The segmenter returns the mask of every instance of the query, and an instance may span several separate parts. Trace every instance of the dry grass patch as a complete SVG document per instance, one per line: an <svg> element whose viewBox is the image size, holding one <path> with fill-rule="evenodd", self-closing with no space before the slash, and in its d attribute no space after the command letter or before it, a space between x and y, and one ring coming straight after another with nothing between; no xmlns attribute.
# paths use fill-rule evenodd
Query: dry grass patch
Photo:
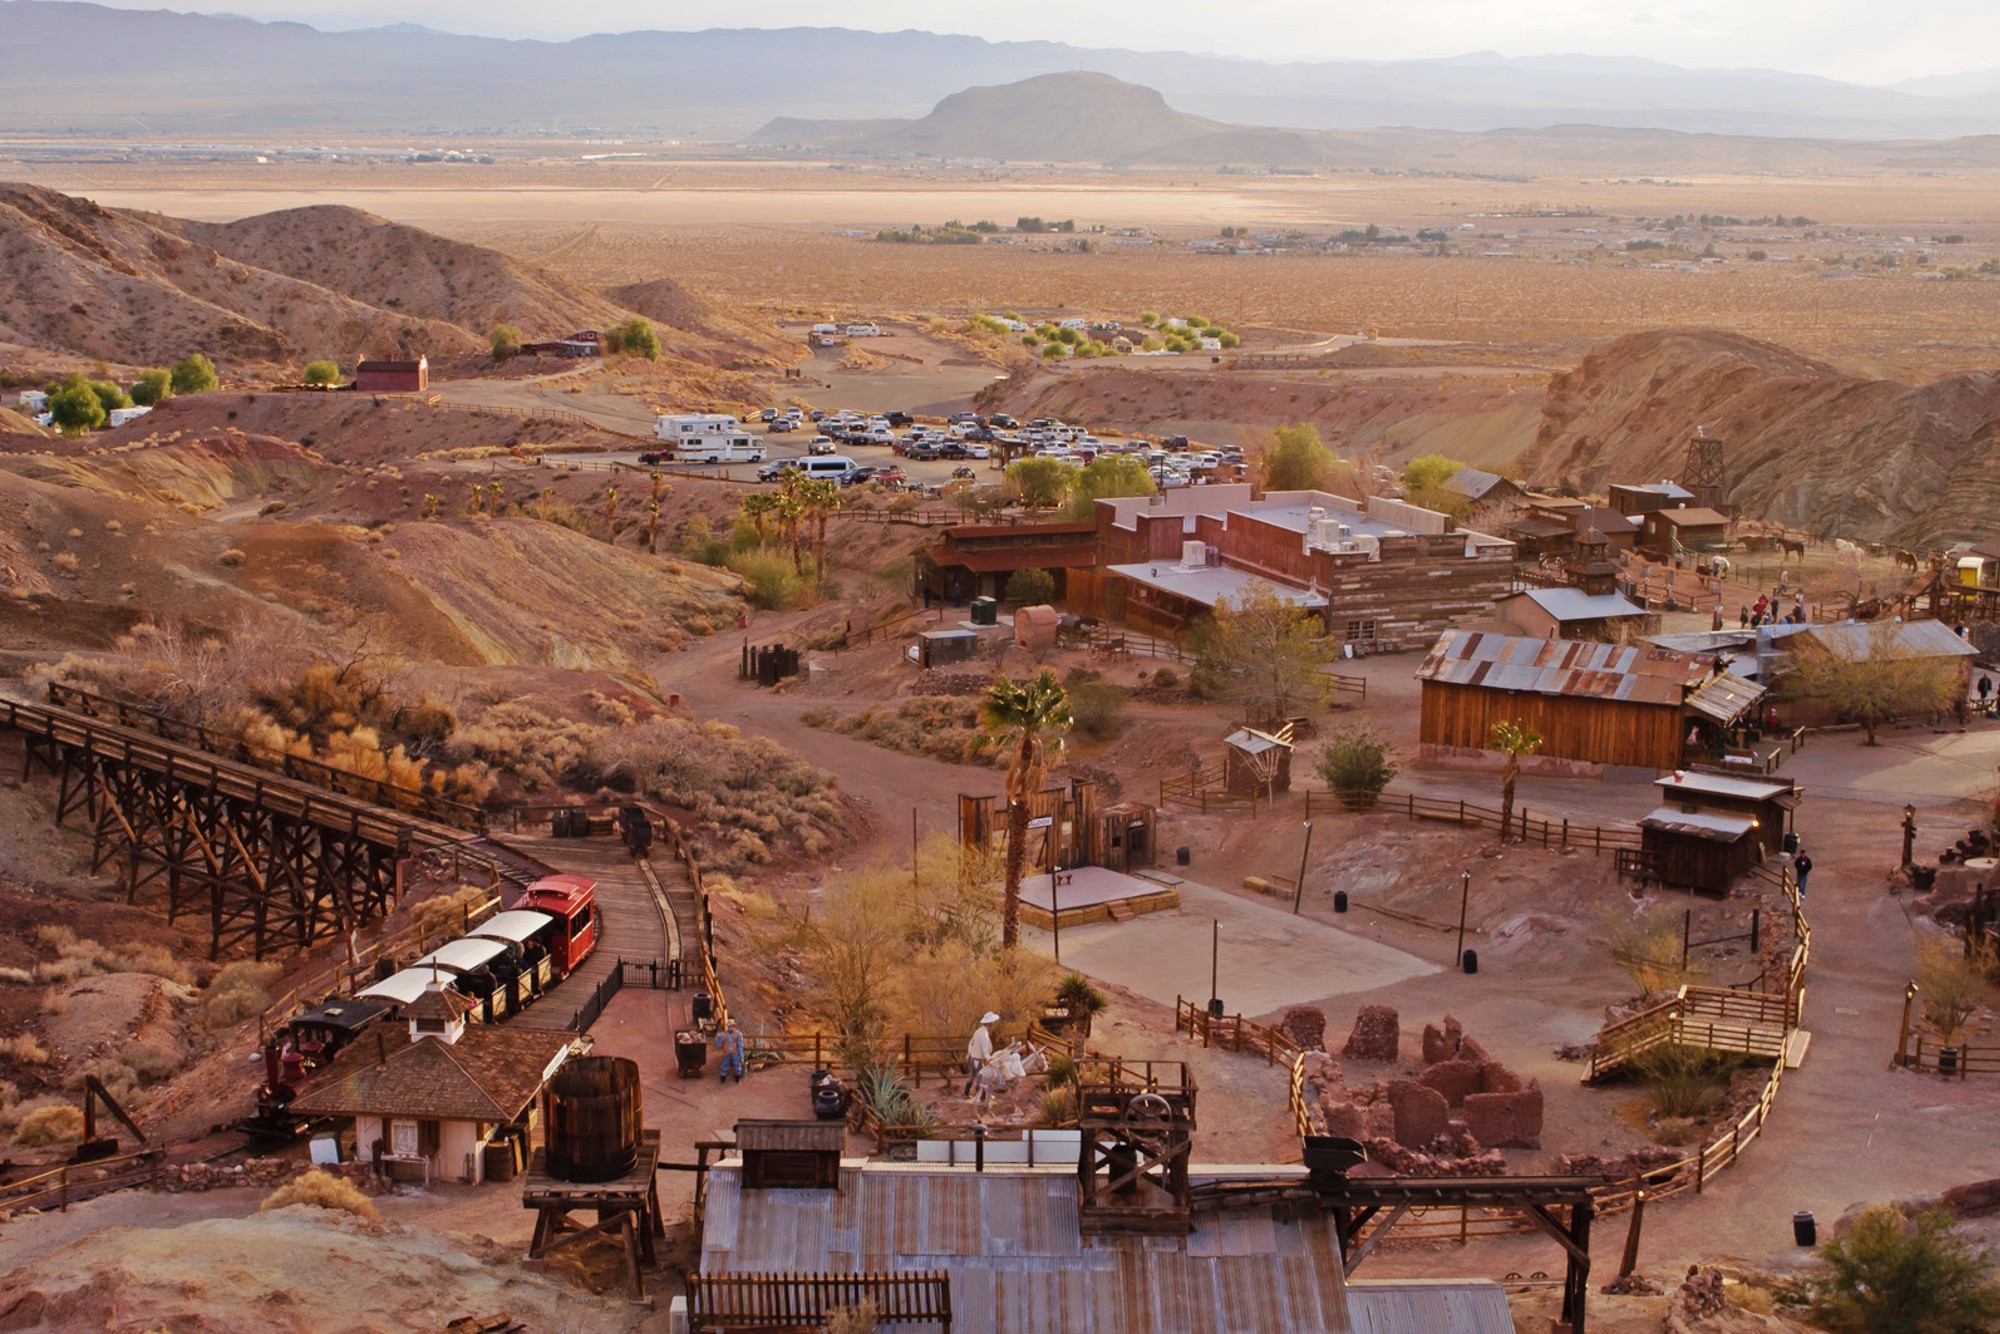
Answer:
<svg viewBox="0 0 2000 1334"><path fill-rule="evenodd" d="M84 1129L84 1117L78 1108L64 1104L50 1104L38 1107L21 1117L14 1129L14 1142L21 1147L40 1147L80 1141Z"/></svg>
<svg viewBox="0 0 2000 1334"><path fill-rule="evenodd" d="M356 1186L342 1178L315 1169L278 1188L260 1204L259 1211L264 1212L301 1204L348 1213L372 1221L379 1216L371 1200Z"/></svg>
<svg viewBox="0 0 2000 1334"><path fill-rule="evenodd" d="M239 961L223 966L203 992L197 1016L199 1027L208 1030L224 1028L261 1013L270 1003L268 988L282 974L282 966L272 962Z"/></svg>
<svg viewBox="0 0 2000 1334"><path fill-rule="evenodd" d="M985 747L985 737L978 724L978 706L975 697L916 696L894 705L876 703L844 717L826 705L805 710L799 720L808 726L858 738L886 748L952 762L974 762Z"/></svg>

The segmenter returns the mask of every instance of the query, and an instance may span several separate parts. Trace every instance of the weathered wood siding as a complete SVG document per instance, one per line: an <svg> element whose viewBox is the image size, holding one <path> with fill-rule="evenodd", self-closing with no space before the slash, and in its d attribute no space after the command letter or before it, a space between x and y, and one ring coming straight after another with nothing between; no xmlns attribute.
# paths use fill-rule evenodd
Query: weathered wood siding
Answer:
<svg viewBox="0 0 2000 1334"><path fill-rule="evenodd" d="M1493 724L1513 721L1541 733L1544 739L1539 754L1602 764L1640 766L1665 771L1679 766L1685 726L1677 707L1503 690L1425 681L1421 685L1420 736L1422 743L1473 749L1489 748Z"/></svg>

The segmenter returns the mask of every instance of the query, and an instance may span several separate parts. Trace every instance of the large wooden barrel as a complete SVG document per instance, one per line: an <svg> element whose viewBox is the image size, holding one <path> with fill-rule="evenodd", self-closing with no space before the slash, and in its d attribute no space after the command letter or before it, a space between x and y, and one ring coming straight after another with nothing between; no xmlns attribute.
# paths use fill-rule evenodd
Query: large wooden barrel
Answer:
<svg viewBox="0 0 2000 1334"><path fill-rule="evenodd" d="M568 1061L550 1083L550 1120L547 1130L547 1166L551 1175L563 1181L596 1182L617 1179L635 1168L642 1127L639 1069L632 1059L590 1055Z"/></svg>

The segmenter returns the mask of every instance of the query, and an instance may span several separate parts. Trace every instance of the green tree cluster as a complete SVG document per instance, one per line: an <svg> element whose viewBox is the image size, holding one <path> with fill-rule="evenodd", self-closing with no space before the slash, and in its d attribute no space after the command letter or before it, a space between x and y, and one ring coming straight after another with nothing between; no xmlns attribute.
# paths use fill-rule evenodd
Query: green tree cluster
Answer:
<svg viewBox="0 0 2000 1334"><path fill-rule="evenodd" d="M643 317L636 317L607 331L606 340L611 351L649 360L657 360L661 354L661 345L656 331L651 322Z"/></svg>
<svg viewBox="0 0 2000 1334"><path fill-rule="evenodd" d="M1069 498L1070 519L1079 522L1094 520L1097 500L1152 494L1156 489L1154 480L1142 459L1129 455L1106 455L1094 459L1079 472L1071 487Z"/></svg>
<svg viewBox="0 0 2000 1334"><path fill-rule="evenodd" d="M495 324L490 334L489 342L492 357L495 362L503 361L518 354L523 340L522 332L518 327L508 323Z"/></svg>
<svg viewBox="0 0 2000 1334"><path fill-rule="evenodd" d="M140 406L153 406L173 395L171 372L163 368L149 368L141 372L130 392L134 404Z"/></svg>
<svg viewBox="0 0 2000 1334"><path fill-rule="evenodd" d="M341 379L341 372L336 362L329 360L317 360L308 364L303 371L303 383L310 385L330 385L339 383Z"/></svg>
<svg viewBox="0 0 2000 1334"><path fill-rule="evenodd" d="M1023 506L1040 509L1052 508L1062 503L1076 483L1080 470L1075 464L1062 459L1032 456L1016 460L1007 466L1005 478Z"/></svg>
<svg viewBox="0 0 2000 1334"><path fill-rule="evenodd" d="M1332 647L1316 614L1280 596L1270 584L1258 582L1237 596L1219 601L1209 619L1200 623L1193 637L1197 657L1190 673L1190 689L1200 697L1235 704L1248 712L1253 723L1290 717L1324 704L1330 683L1321 668L1332 659Z"/></svg>
<svg viewBox="0 0 2000 1334"><path fill-rule="evenodd" d="M1317 490L1328 491L1349 489L1353 476L1324 442L1317 428L1308 422L1274 427L1257 459L1264 490L1271 491Z"/></svg>
<svg viewBox="0 0 2000 1334"><path fill-rule="evenodd" d="M195 394L215 391L219 386L219 380L214 363L203 354L193 353L177 364L171 373L170 382L172 392L176 394Z"/></svg>

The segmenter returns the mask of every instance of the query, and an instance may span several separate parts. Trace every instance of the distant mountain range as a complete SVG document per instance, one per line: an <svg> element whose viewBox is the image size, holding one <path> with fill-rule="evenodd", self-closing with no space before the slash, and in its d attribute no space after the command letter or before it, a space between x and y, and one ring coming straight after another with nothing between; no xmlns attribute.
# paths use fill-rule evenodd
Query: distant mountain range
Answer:
<svg viewBox="0 0 2000 1334"><path fill-rule="evenodd" d="M1511 59L1484 52L1445 60L1274 64L1189 54L1081 48L1053 42L1003 42L922 32L875 33L833 28L601 34L555 44L442 34L411 25L328 34L300 24L156 11L117 10L65 0L0 0L0 41L7 94L0 102L0 132L196 137L581 133L738 140L775 117L914 118L957 91L1085 69L1158 90L1172 111L1225 123L1339 130L1394 126L1461 131L1585 124L1739 135L1872 139L1949 137L2000 132L2000 70L1877 88L1768 70L1689 70L1646 60L1564 56Z"/></svg>
<svg viewBox="0 0 2000 1334"><path fill-rule="evenodd" d="M1552 170L1603 171L1629 175L1728 172L1990 170L2000 166L2000 136L1936 140L1880 141L1753 137L1585 126L1464 132L1400 129L1350 130L1279 129L1230 124L1175 111L1158 91L1095 73L1046 74L1003 86L973 88L947 96L921 119L814 119L781 116L747 138L751 149L799 154L1009 161L1023 163L1096 163L1118 166L1160 165L1382 168L1531 175Z"/></svg>

